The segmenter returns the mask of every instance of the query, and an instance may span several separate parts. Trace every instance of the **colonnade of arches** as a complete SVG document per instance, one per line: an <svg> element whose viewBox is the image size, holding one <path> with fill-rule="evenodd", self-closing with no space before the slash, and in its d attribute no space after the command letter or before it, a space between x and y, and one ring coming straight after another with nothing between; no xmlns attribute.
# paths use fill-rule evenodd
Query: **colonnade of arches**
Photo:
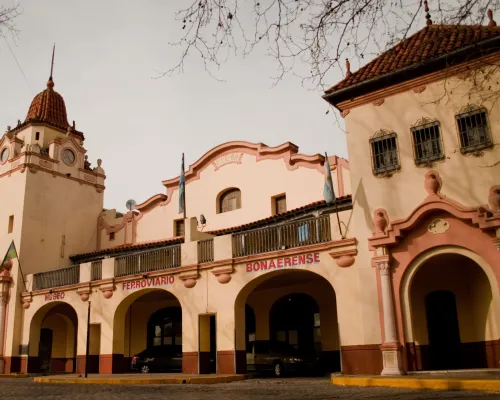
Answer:
<svg viewBox="0 0 500 400"><path fill-rule="evenodd" d="M459 253L441 252L425 260L406 274L401 286L401 314L398 318L403 326L407 366L407 370L429 370L483 368L492 367L498 358L494 355L494 342L498 340L498 284L492 272L488 273L478 261ZM284 343L316 359L321 358L325 371L341 371L341 347L338 324L336 295L331 283L316 273L302 270L282 270L259 276L245 285L237 295L234 305L234 354L235 372L246 372L247 355L255 341L271 341ZM193 332L182 328L187 312L173 294L163 289L145 289L128 295L114 311L113 326L113 372L129 372L132 357L146 348L172 346L182 350L184 340L197 341L198 351L196 364L192 371L207 373L218 371L218 354L217 340L223 327L217 327L217 313L198 316L198 337L192 338ZM28 372L75 372L82 357L76 343L85 340L86 329L70 304L55 302L41 307L31 319ZM89 372L99 372L101 330L99 325L91 324Z"/></svg>

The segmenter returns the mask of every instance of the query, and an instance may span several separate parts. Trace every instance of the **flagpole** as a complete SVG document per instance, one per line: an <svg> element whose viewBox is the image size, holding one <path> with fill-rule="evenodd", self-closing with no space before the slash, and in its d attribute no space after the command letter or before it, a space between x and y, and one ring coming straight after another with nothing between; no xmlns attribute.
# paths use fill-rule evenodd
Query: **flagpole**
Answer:
<svg viewBox="0 0 500 400"><path fill-rule="evenodd" d="M183 197L183 215L184 221L186 218L186 192L185 177L183 185L184 186ZM184 153L182 153L182 165L183 175L185 174L184 155Z"/></svg>
<svg viewBox="0 0 500 400"><path fill-rule="evenodd" d="M333 183L331 177L331 172L327 154L325 151L325 168L326 168L325 172L330 194L333 199L334 206L338 224L339 232L341 236L342 239L344 239L344 236L342 232L341 224L339 216L338 211L337 199L334 192ZM332 201L326 198L324 198L327 202Z"/></svg>

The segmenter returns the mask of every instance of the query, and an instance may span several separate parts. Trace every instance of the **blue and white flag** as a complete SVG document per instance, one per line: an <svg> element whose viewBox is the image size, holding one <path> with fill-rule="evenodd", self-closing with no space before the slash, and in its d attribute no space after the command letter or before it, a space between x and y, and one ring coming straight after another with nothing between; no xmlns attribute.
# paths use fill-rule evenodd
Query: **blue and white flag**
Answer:
<svg viewBox="0 0 500 400"><path fill-rule="evenodd" d="M179 213L183 213L185 215L185 186L185 182L184 161L184 152L182 155L182 161L180 178L179 185Z"/></svg>
<svg viewBox="0 0 500 400"><path fill-rule="evenodd" d="M327 204L333 203L335 200L335 194L333 184L330 167L328 157L325 151L325 164L324 162L325 170L325 176L324 191L323 195L325 200Z"/></svg>

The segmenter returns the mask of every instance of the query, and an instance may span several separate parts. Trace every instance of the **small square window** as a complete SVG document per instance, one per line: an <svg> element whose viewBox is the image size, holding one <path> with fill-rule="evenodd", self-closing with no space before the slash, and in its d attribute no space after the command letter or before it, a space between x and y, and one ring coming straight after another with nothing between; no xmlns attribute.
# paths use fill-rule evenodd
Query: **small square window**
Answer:
<svg viewBox="0 0 500 400"><path fill-rule="evenodd" d="M109 235L109 240L111 241L115 240L115 232L111 232Z"/></svg>
<svg viewBox="0 0 500 400"><path fill-rule="evenodd" d="M275 197L274 202L275 200L275 214L279 214L284 213L287 211L286 200L286 195L283 195Z"/></svg>
<svg viewBox="0 0 500 400"><path fill-rule="evenodd" d="M185 224L183 219L179 220L176 220L175 223L175 230L174 235L177 236L184 236L185 234Z"/></svg>
<svg viewBox="0 0 500 400"><path fill-rule="evenodd" d="M486 110L482 109L475 110L457 115L456 118L460 141L461 148L461 152L464 153L474 152L491 146L492 144L489 132L486 114Z"/></svg>
<svg viewBox="0 0 500 400"><path fill-rule="evenodd" d="M396 170L400 168L397 146L396 135L395 133L389 133L370 139L371 150L372 154L372 161L373 173L377 175Z"/></svg>
<svg viewBox="0 0 500 400"><path fill-rule="evenodd" d="M418 165L441 159L444 157L442 142L439 123L436 121L411 128L414 149L415 163Z"/></svg>
<svg viewBox="0 0 500 400"><path fill-rule="evenodd" d="M8 229L8 233L12 233L13 232L14 224L14 215L10 215L12 216L9 216Z"/></svg>

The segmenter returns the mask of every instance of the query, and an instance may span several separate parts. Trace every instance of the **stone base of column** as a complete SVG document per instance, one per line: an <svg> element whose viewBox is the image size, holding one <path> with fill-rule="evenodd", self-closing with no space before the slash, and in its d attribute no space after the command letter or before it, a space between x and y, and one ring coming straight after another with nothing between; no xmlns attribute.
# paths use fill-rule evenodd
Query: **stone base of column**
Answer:
<svg viewBox="0 0 500 400"><path fill-rule="evenodd" d="M397 343L385 343L380 346L382 353L383 369L380 375L403 375L404 373L402 367L401 346Z"/></svg>
<svg viewBox="0 0 500 400"><path fill-rule="evenodd" d="M3 357L4 356L0 356L0 374L4 374L5 372L5 361Z"/></svg>

